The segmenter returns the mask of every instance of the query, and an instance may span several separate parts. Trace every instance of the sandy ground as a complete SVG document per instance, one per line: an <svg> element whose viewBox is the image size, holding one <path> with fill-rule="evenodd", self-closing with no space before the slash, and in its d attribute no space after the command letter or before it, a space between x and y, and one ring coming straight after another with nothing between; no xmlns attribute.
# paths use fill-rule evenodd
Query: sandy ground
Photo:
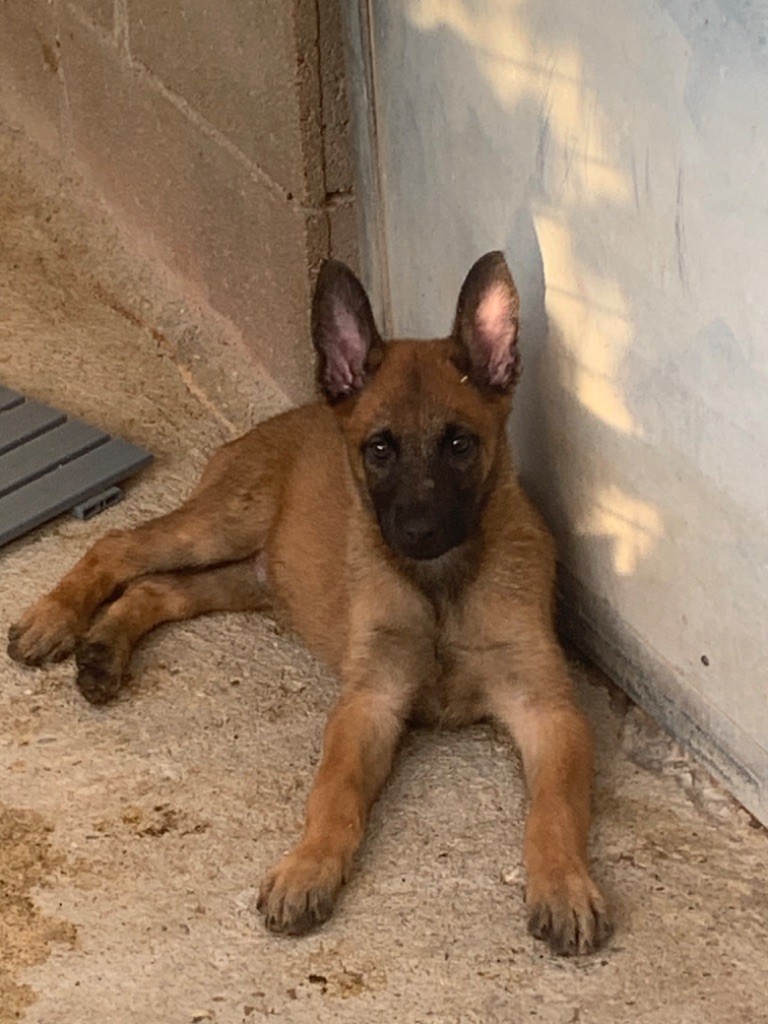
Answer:
<svg viewBox="0 0 768 1024"><path fill-rule="evenodd" d="M574 661L573 672L600 742L593 852L597 874L615 906L617 934L604 954L574 962L553 958L525 933L519 860L524 797L518 761L505 740L484 726L457 733L414 732L405 743L394 777L375 810L366 847L333 920L318 934L300 940L273 938L263 930L253 903L261 874L295 838L334 685L328 674L270 622L255 616L221 616L159 630L137 653L133 680L119 701L103 710L87 706L73 687L70 663L35 672L0 659L0 1023L22 1019L30 1024L249 1024L272 1016L284 1022L577 1024L758 1024L767 1020L768 906L766 834L641 714L592 671ZM3 136L0 152L0 381L151 448L157 463L133 483L123 504L85 525L65 517L0 551L0 630L60 575L102 531L169 509L189 491L207 454L251 415L262 416L281 407L284 399L251 369L213 344L207 368L151 319L126 314L121 297L97 278L108 258L83 242L90 236L58 199L43 198L21 180L14 144Z"/></svg>

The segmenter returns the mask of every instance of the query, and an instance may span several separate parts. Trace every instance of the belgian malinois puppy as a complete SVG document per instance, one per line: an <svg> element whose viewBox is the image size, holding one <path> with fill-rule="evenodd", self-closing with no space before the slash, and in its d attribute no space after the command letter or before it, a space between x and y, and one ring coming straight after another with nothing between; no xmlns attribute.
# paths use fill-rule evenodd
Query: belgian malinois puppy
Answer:
<svg viewBox="0 0 768 1024"><path fill-rule="evenodd" d="M574 702L567 668L553 629L554 548L550 536L515 479L505 429L518 370L518 295L501 252L482 256L464 281L450 338L382 342L364 288L345 265L330 260L320 272L313 301L312 331L324 401L270 419L216 453L188 501L179 509L130 531L113 531L97 542L51 593L32 606L10 630L10 657L31 666L76 654L79 688L89 701L102 704L119 690L135 643L157 624L213 611L263 608L267 601L340 676L342 692L326 726L322 759L308 802L304 835L262 882L258 905L271 931L299 934L327 919L361 841L368 810L387 777L403 730L410 718L452 727L490 717L510 731L521 752L531 800L524 849L529 930L561 954L587 953L600 945L610 931L605 903L589 873L587 857L592 761L590 729Z"/></svg>

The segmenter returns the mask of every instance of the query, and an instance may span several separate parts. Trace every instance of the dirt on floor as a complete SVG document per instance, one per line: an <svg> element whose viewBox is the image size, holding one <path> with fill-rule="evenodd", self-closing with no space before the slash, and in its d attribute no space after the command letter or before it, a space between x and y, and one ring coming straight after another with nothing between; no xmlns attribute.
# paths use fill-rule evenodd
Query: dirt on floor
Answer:
<svg viewBox="0 0 768 1024"><path fill-rule="evenodd" d="M375 809L365 849L333 919L317 934L296 941L266 934L253 905L261 875L296 836L335 682L274 623L255 615L221 615L159 630L139 649L125 694L108 708L89 707L74 689L70 663L29 671L0 656L0 922L0 1020L40 1024L245 1024L272 1018L287 1022L547 1024L757 1024L768 1021L765 992L768 907L766 834L683 753L595 672L574 659L573 675L598 737L594 869L615 907L617 934L603 954L573 961L554 958L526 934L519 863L525 802L519 764L507 741L484 725L455 733L419 731L408 736L392 779ZM170 509L189 492L209 452L249 421L282 408L284 400L232 344L194 328L192 315L174 302L141 304L142 279L105 273L116 258L69 207L64 189L49 193L30 186L16 140L0 134L0 381L153 450L157 461L128 487L125 503L86 523L64 517L0 550L0 630L57 579L100 533Z"/></svg>

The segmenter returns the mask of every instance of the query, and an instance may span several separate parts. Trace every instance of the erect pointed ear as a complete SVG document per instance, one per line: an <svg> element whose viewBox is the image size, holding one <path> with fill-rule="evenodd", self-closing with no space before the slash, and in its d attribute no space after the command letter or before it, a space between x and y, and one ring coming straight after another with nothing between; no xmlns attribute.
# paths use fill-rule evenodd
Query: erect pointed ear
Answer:
<svg viewBox="0 0 768 1024"><path fill-rule="evenodd" d="M473 265L464 282L459 295L453 337L459 347L463 367L476 385L506 392L511 391L519 377L520 367L520 355L517 347L519 296L502 252L494 251L484 255Z"/></svg>
<svg viewBox="0 0 768 1024"><path fill-rule="evenodd" d="M383 352L383 343L375 324L369 300L363 286L349 268L341 261L329 260L323 264L316 283L312 306L311 329L313 342L318 354L317 378L320 386L329 402L336 402L361 390L379 366Z"/></svg>

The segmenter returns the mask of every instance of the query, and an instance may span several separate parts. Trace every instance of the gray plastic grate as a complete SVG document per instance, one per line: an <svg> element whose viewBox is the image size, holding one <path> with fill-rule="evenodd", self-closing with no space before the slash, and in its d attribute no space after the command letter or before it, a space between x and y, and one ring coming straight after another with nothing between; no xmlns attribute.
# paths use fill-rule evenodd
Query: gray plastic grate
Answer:
<svg viewBox="0 0 768 1024"><path fill-rule="evenodd" d="M79 421L68 419L65 414L35 401L28 401L19 393L0 385L0 545L7 543L63 512L72 510L82 519L118 501L121 493L113 486L152 462L153 456L147 451Z"/></svg>

